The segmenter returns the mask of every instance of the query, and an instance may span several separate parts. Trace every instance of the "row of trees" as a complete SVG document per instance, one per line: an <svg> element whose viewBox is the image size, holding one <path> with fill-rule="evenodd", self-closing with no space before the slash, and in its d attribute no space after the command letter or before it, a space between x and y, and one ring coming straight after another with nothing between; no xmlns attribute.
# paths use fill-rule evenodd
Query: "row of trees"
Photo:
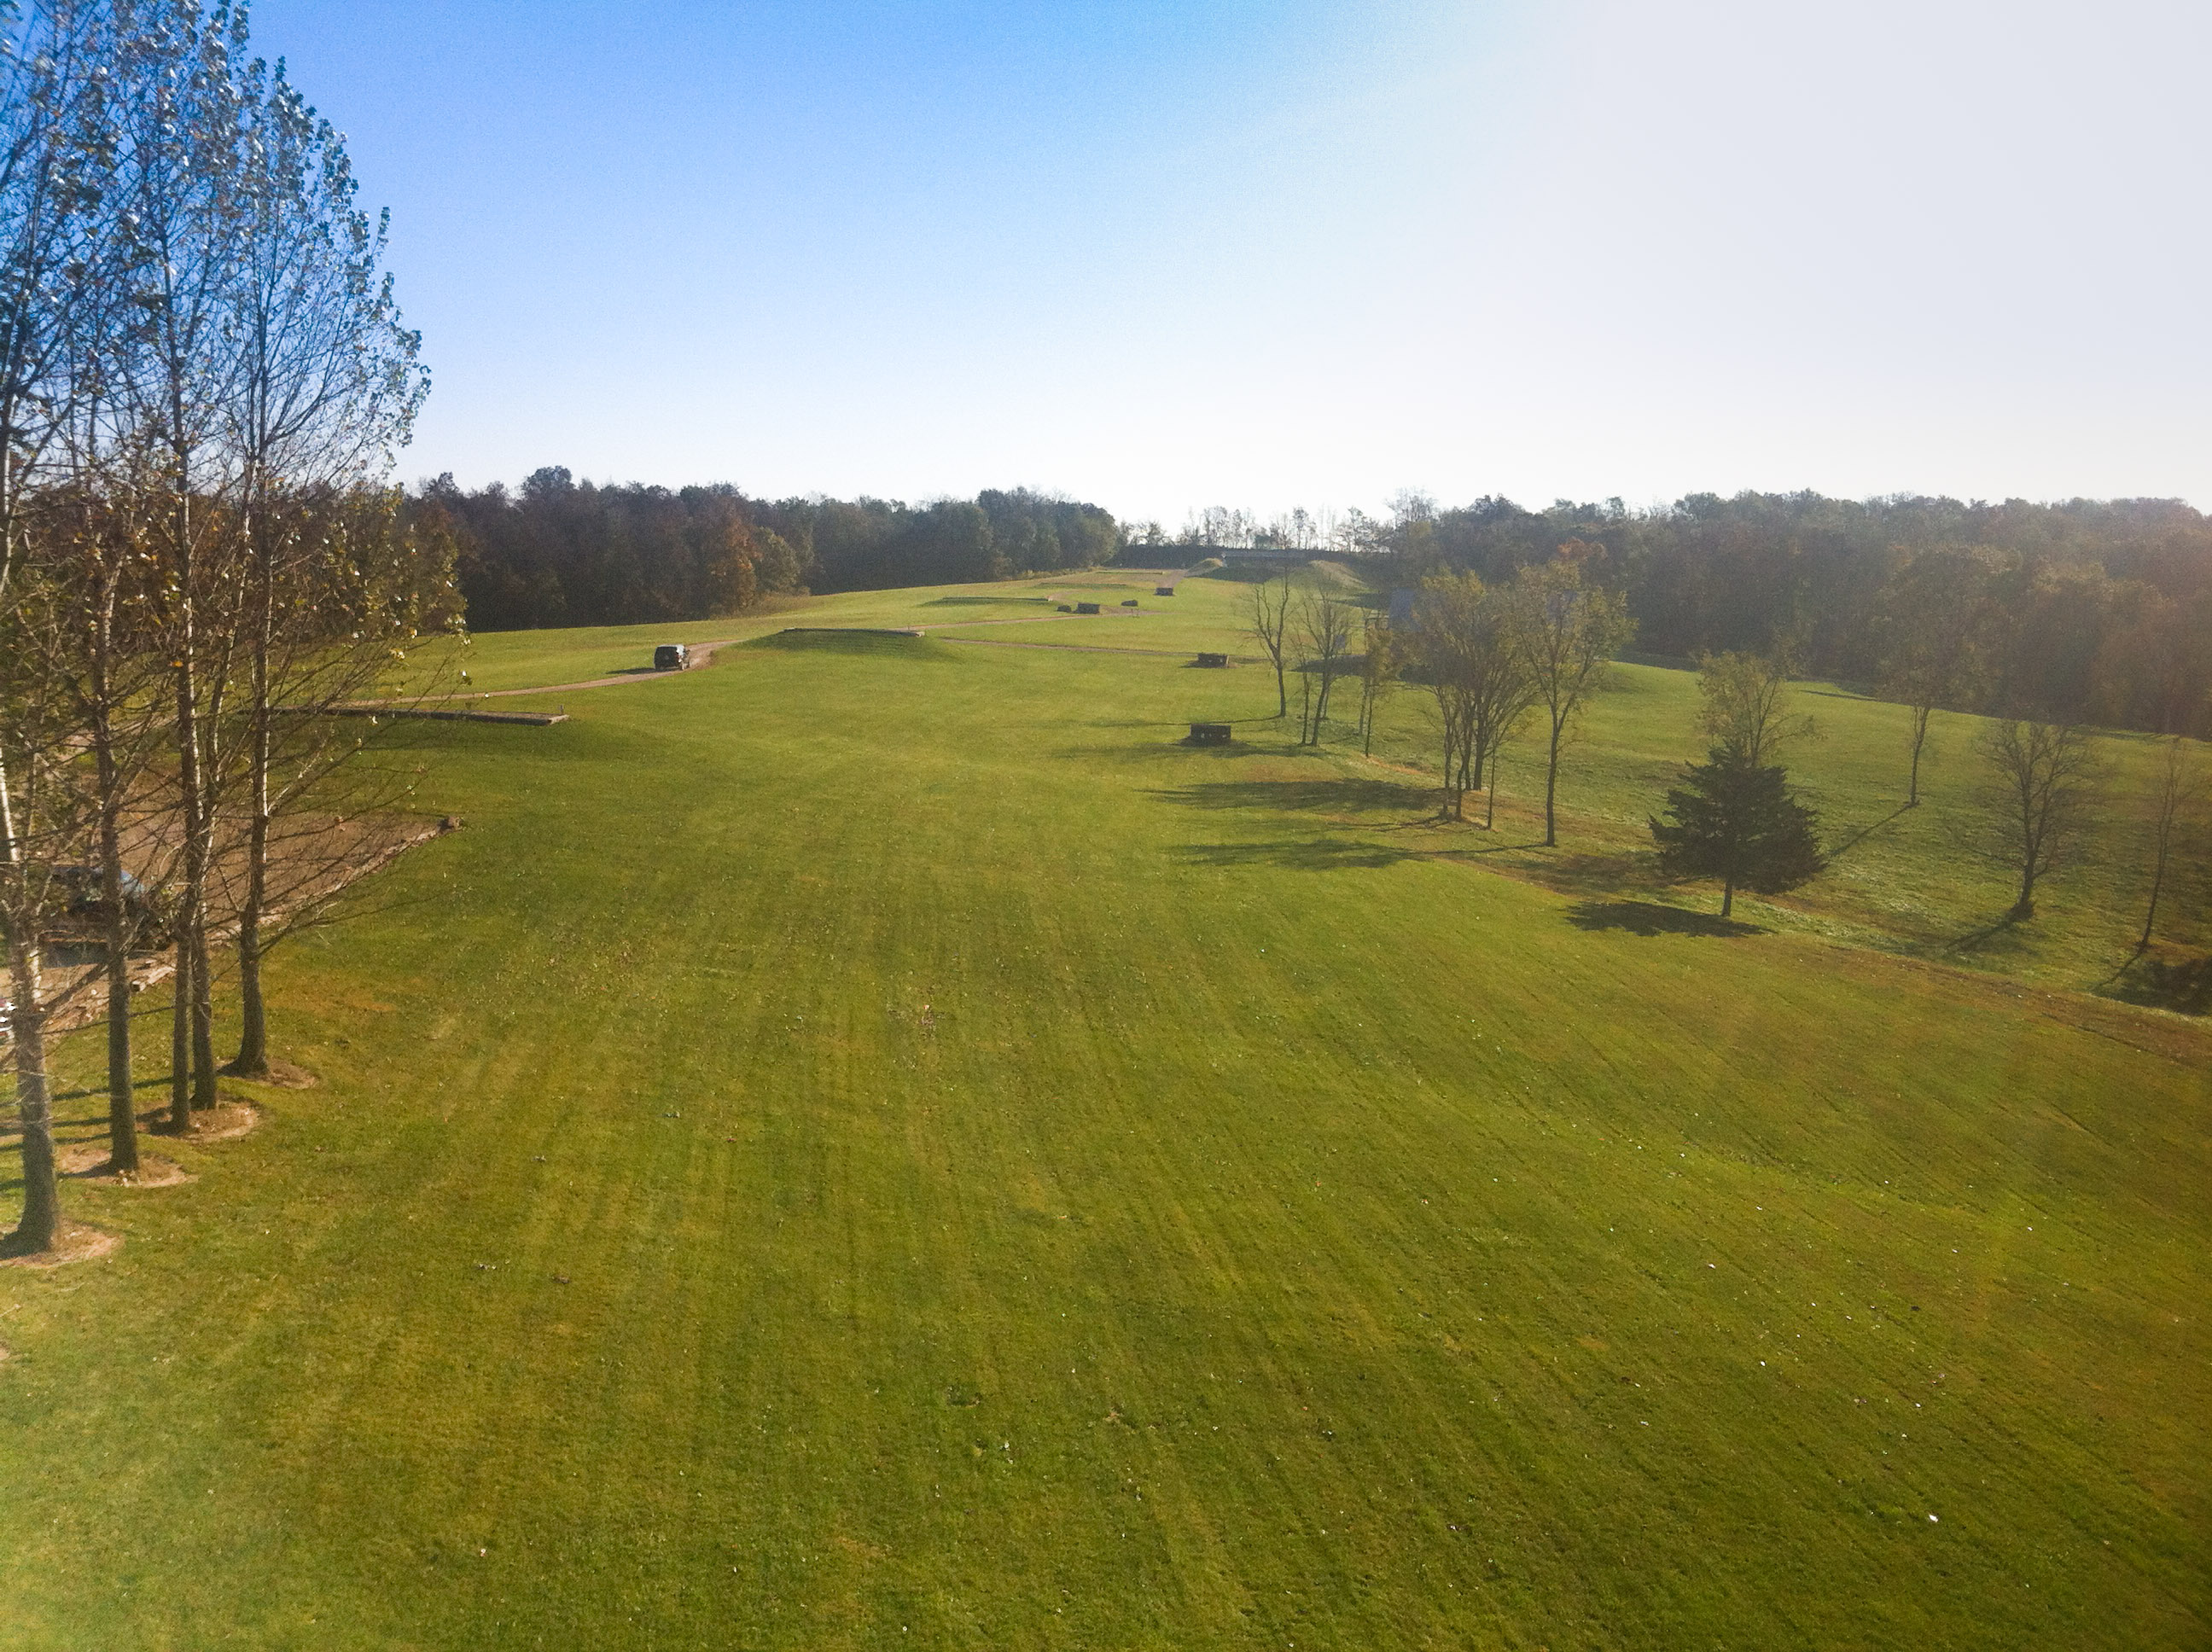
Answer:
<svg viewBox="0 0 2212 1652"><path fill-rule="evenodd" d="M2154 500L1985 504L1911 496L1853 502L1805 494L1691 496L1648 511L1629 511L1618 500L1530 511L1497 497L1447 510L1416 495L1401 496L1384 536L1394 583L1411 587L1437 572L1473 571L1493 585L1550 560L1562 540L1594 546L1593 574L1626 599L1645 650L1682 658L1705 653L1783 652L1817 675L1859 683L1926 670L1930 639L1899 635L1916 617L1972 633L1935 646L1936 656L1966 654L1971 670L1937 679L1948 705L2165 732L2203 730L2212 685L2212 519L2178 501Z"/></svg>
<svg viewBox="0 0 2212 1652"><path fill-rule="evenodd" d="M1565 753L1589 701L1603 684L1606 667L1635 635L1622 596L1586 579L1583 561L1571 546L1548 563L1524 567L1510 581L1488 586L1474 572L1431 574L1395 619L1374 616L1324 590L1296 594L1288 578L1253 587L1249 628L1276 670L1279 712L1288 714L1286 675L1296 668L1302 685L1301 744L1319 744L1334 680L1356 672L1360 681L1359 734L1369 750L1379 702L1401 682L1417 683L1432 695L1440 744L1443 817L1463 820L1468 793L1486 793L1486 825L1494 823L1497 765L1502 751L1532 718L1541 720L1546 741L1545 844L1556 845L1558 780ZM1364 634L1362 653L1352 656L1355 616Z"/></svg>
<svg viewBox="0 0 2212 1652"><path fill-rule="evenodd" d="M1793 794L1782 759L1786 746L1814 732L1812 720L1792 708L1788 660L1750 653L1729 653L1700 659L1701 726L1710 742L1706 761L1686 768L1680 786L1668 792L1664 818L1650 822L1662 875L1721 881L1723 917L1729 915L1737 888L1772 895L1801 886L1826 869L1815 814ZM2011 920L2033 917L2040 886L2073 857L2109 802L2112 772L2088 730L2078 726L2008 716L1988 720L1974 736L1984 823L1978 847L2015 880ZM2206 800L2208 774L2199 741L2174 733L2160 741L2154 778L2148 887L2137 951L2149 947L2172 883L2185 832ZM1927 719L1916 707L1912 738L1914 801Z"/></svg>
<svg viewBox="0 0 2212 1652"><path fill-rule="evenodd" d="M112 1169L137 1169L130 1005L131 957L161 944L173 950L172 1130L216 1102L211 986L219 941L234 945L244 1032L233 1069L253 1076L270 1069L262 963L270 946L343 879L364 839L330 828L333 780L359 751L362 723L337 714L372 689L417 637L457 617L449 545L404 531L398 498L381 483L428 388L383 266L384 228L360 211L343 141L274 68L249 57L245 14L187 0L47 1L9 21L0 70L0 924L7 951L6 1020L21 1120L25 1203L15 1247L44 1249L58 1220L46 1053L48 1023L75 994L106 994ZM70 949L57 969L47 955L58 935Z"/></svg>
<svg viewBox="0 0 2212 1652"><path fill-rule="evenodd" d="M1339 556L1364 556L1383 550L1389 544L1389 524L1354 507L1341 512L1325 507L1311 511L1301 506L1265 519L1242 508L1212 505L1190 513L1180 531L1170 534L1156 520L1128 525L1121 560L1131 566L1156 566L1163 558L1199 551L1230 550L1303 550Z"/></svg>
<svg viewBox="0 0 2212 1652"><path fill-rule="evenodd" d="M477 630L672 621L742 611L764 596L793 590L823 592L989 580L1111 562L1122 541L1119 524L1100 507L1024 489L983 491L972 501L946 500L917 507L876 499L755 501L726 485L669 489L637 484L596 486L557 466L536 471L513 493L498 483L471 493L444 476L414 490L408 501L409 522L424 532L454 541L469 624Z"/></svg>
<svg viewBox="0 0 2212 1652"><path fill-rule="evenodd" d="M1569 541L1548 562L1522 566L1510 581L1488 586L1474 572L1431 574L1399 604L1395 622L1369 615L1321 586L1297 588L1287 577L1253 587L1247 626L1277 672L1279 714L1289 715L1288 677L1301 683L1299 744L1319 745L1334 683L1351 674L1360 679L1359 738L1370 750L1375 708L1391 689L1410 682L1432 696L1444 818L1463 820L1470 792L1486 793L1485 826L1493 823L1500 753L1534 720L1546 740L1545 846L1558 842L1557 793L1564 752L1611 661L1636 635L1624 595L1590 580L1602 557L1588 542ZM1783 760L1788 746L1814 733L1811 719L1795 708L1791 678L1801 668L1788 654L1732 651L1699 656L1700 726L1709 746L1705 762L1689 765L1650 827L1663 876L1720 881L1723 917L1740 888L1771 895L1800 886L1826 868L1817 817L1793 793ZM1988 826L1984 846L2016 879L2013 918L2033 916L2039 885L2066 861L2093 823L2110 774L2087 727L2029 715L1992 718L1974 738ZM1891 648L1885 674L1910 712L1905 807L1916 805L1932 709L1968 696L1981 672L1990 602L1977 592L1988 554L1939 546L1905 563L1889 597ZM2180 855L2185 825L2202 803L2207 779L2198 740L2174 732L2160 744L2142 945L2150 944ZM1364 629L1364 653L1352 653L1355 623Z"/></svg>

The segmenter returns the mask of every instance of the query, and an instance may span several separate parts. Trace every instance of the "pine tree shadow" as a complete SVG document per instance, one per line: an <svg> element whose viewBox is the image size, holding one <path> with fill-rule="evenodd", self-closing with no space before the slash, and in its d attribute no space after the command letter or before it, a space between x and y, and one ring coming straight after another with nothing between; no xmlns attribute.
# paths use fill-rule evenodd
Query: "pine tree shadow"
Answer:
<svg viewBox="0 0 2212 1652"><path fill-rule="evenodd" d="M1570 908L1566 917L1573 926L1587 932L1622 931L1645 937L1671 934L1718 938L1741 938L1771 932L1761 926L1710 914L1696 913L1655 902L1625 900L1584 900Z"/></svg>

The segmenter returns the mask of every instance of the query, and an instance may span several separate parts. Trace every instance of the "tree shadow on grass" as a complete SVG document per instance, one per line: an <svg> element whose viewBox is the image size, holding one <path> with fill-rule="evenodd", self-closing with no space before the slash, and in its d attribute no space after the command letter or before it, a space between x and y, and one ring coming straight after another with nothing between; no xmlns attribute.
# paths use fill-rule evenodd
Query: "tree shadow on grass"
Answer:
<svg viewBox="0 0 2212 1652"><path fill-rule="evenodd" d="M1672 934L1719 938L1741 938L1771 932L1761 926L1653 902L1624 900L1584 900L1568 909L1568 922L1585 932L1622 931L1644 937Z"/></svg>
<svg viewBox="0 0 2212 1652"><path fill-rule="evenodd" d="M1176 851L1187 864L1210 866L1268 865L1307 871L1381 869L1405 861L1441 857L1366 841L1324 838L1262 842L1182 845Z"/></svg>
<svg viewBox="0 0 2212 1652"><path fill-rule="evenodd" d="M1913 805L1901 805L1887 815L1861 828L1826 853L1831 861L1840 858L1869 836L1911 811Z"/></svg>
<svg viewBox="0 0 2212 1652"><path fill-rule="evenodd" d="M2022 932L2022 920L2009 912L1984 925L1963 933L1945 945L1942 951L1962 955L2014 956L2028 951L2030 938Z"/></svg>
<svg viewBox="0 0 2212 1652"><path fill-rule="evenodd" d="M1186 737L1165 741L1146 740L1138 743L1062 748L1051 754L1057 758L1079 760L1090 764L1162 762L1191 756L1214 757L1233 756L1246 757L1263 754L1265 750L1234 738L1224 744L1193 744Z"/></svg>
<svg viewBox="0 0 2212 1652"><path fill-rule="evenodd" d="M2212 1016L2212 952L2154 942L2150 948L2136 953L2099 990L2102 995L2129 1003L2197 1017Z"/></svg>
<svg viewBox="0 0 2212 1652"><path fill-rule="evenodd" d="M1349 777L1316 780L1218 781L1148 793L1156 799L1206 811L1249 809L1320 812L1434 811L1435 789L1390 780Z"/></svg>
<svg viewBox="0 0 2212 1652"><path fill-rule="evenodd" d="M64 1102L98 1098L105 1100L108 1093L104 1085L99 1088L88 1087L55 1091L51 1100L57 1105ZM167 1089L172 1082L167 1074L152 1077L133 1078L133 1090ZM94 1119L73 1122L103 1123L107 1121L105 1114ZM73 1121L56 1120L57 1127Z"/></svg>

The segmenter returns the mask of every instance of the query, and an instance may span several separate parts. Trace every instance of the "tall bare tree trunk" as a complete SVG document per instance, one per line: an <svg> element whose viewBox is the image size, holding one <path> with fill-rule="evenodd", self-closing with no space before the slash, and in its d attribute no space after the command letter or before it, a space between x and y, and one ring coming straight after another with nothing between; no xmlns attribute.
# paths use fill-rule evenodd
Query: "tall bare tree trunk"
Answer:
<svg viewBox="0 0 2212 1652"><path fill-rule="evenodd" d="M2160 788L2158 817L2154 828L2154 868L2144 924L2136 951L2139 954L2148 949L2154 936L2156 919L2169 869L2172 841L2184 799L2189 763L2188 749L2181 735L2169 735Z"/></svg>
<svg viewBox="0 0 2212 1652"><path fill-rule="evenodd" d="M9 1024L14 1048L21 1135L21 1160L24 1191L23 1213L10 1242L21 1251L35 1252L51 1248L58 1222L58 1191L52 1133L50 1093L46 1062L40 962L35 937L24 933L20 921L11 922L8 943ZM0 759L0 859L11 868L20 865L22 848L4 757Z"/></svg>
<svg viewBox="0 0 2212 1652"><path fill-rule="evenodd" d="M134 1092L129 954L125 927L128 920L120 914L111 914L106 960L107 987L106 1029L111 1170L118 1174L134 1173L139 1169Z"/></svg>
<svg viewBox="0 0 2212 1652"><path fill-rule="evenodd" d="M1565 724L1564 717L1555 714L1552 717L1547 762L1545 805L1545 847L1556 847L1556 786Z"/></svg>
<svg viewBox="0 0 2212 1652"><path fill-rule="evenodd" d="M213 825L205 772L198 693L195 567L189 496L183 491L189 471L189 454L180 443L176 452L178 497L174 512L179 598L176 731L184 833L185 888L179 935L180 948L179 993L189 1030L185 1050L191 1098L176 1121L179 1129L189 1128L189 1110L204 1110L216 1104L206 929L207 895ZM184 428L181 403L173 409L174 429Z"/></svg>
<svg viewBox="0 0 2212 1652"><path fill-rule="evenodd" d="M274 553L264 546L257 559L256 627L251 671L250 765L251 795L246 890L240 916L237 939L242 1028L240 1048L229 1069L241 1077L259 1078L268 1073L266 1012L261 979L261 924L266 897L266 876L270 809L269 778L270 758L270 662L272 642L274 571L270 561ZM255 525L266 527L257 511Z"/></svg>
<svg viewBox="0 0 2212 1652"><path fill-rule="evenodd" d="M23 932L22 921L30 916L27 911L11 914L8 946L9 1022L13 1042L21 1134L21 1155L24 1193L22 1215L10 1242L18 1250L34 1253L51 1248L58 1224L58 1190L52 1139L49 1082L46 1072L40 962L35 937ZM11 868L20 867L23 851L4 759L0 757L0 858Z"/></svg>
<svg viewBox="0 0 2212 1652"><path fill-rule="evenodd" d="M191 939L193 959L191 1026L192 1073L192 1105L195 1111L209 1110L217 1105L216 1077L212 1036L211 983L204 908L198 919Z"/></svg>
<svg viewBox="0 0 2212 1652"><path fill-rule="evenodd" d="M120 784L107 692L105 624L93 665L94 697L94 739L100 794L99 830L102 896L105 908L104 961L106 985L107 1075L112 1170L123 1175L139 1169L133 1087L129 968L132 920L125 905L120 841Z"/></svg>
<svg viewBox="0 0 2212 1652"><path fill-rule="evenodd" d="M2159 847L2147 908L2144 925L2136 949L2139 954L2150 947L2154 934L2156 917L2160 902L2167 866L2167 849L2162 842Z"/></svg>
<svg viewBox="0 0 2212 1652"><path fill-rule="evenodd" d="M168 1129L179 1136L191 1131L192 1103L190 1051L191 953L180 916L173 939L173 993L171 1022L171 1108Z"/></svg>
<svg viewBox="0 0 2212 1652"><path fill-rule="evenodd" d="M228 1069L241 1078L262 1078L269 1072L265 1003L262 986L261 917L265 896L268 829L265 774L258 770L254 777L254 814L250 825L248 886L240 915L237 942L242 1025L239 1051Z"/></svg>
<svg viewBox="0 0 2212 1652"><path fill-rule="evenodd" d="M52 1248L59 1221L58 1179L52 1137L49 1079L46 1066L45 1019L39 953L35 943L21 936L11 936L9 949L9 981L14 1006L10 1013L21 1133L21 1160L24 1193L21 1218L11 1238L12 1248L33 1254Z"/></svg>
<svg viewBox="0 0 2212 1652"><path fill-rule="evenodd" d="M1917 778L1933 706L1916 703L1912 708L1913 724L1907 807L1917 807L1918 804Z"/></svg>

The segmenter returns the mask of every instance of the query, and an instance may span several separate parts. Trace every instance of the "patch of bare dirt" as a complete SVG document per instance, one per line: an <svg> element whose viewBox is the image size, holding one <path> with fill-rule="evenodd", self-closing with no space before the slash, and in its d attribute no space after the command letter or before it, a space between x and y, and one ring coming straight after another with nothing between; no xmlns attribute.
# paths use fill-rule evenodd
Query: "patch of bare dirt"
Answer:
<svg viewBox="0 0 2212 1652"><path fill-rule="evenodd" d="M265 1114L257 1103L240 1098L229 1097L220 1101L215 1108L194 1113L191 1139L208 1143L235 1139L248 1134L262 1122Z"/></svg>
<svg viewBox="0 0 2212 1652"><path fill-rule="evenodd" d="M57 1149L57 1167L63 1176L102 1184L150 1189L178 1185L196 1179L175 1163L158 1156L141 1151L139 1169L131 1173L115 1173L108 1144L101 1141L88 1141L60 1146Z"/></svg>
<svg viewBox="0 0 2212 1652"><path fill-rule="evenodd" d="M269 879L271 908L265 921L276 932L299 915L317 913L350 885L384 869L409 848L459 828L458 819L374 812L349 817L296 817L271 841ZM53 1005L47 1031L58 1034L105 1020L107 998L104 969L92 947L64 944L51 947L47 956L48 1002ZM222 847L210 873L210 940L219 944L234 935L247 878L243 846L228 842ZM170 977L173 971L173 954L134 957L129 971L134 995ZM159 845L132 856L134 873L157 884L165 866ZM272 1062L272 1067L302 1078L254 1079L287 1088L304 1088L316 1081L301 1069Z"/></svg>
<svg viewBox="0 0 2212 1652"><path fill-rule="evenodd" d="M235 1139L247 1134L259 1125L264 1116L263 1109L254 1102L234 1096L222 1097L214 1108L194 1111L191 1133L182 1139L199 1145ZM168 1127L170 1110L166 1105L140 1114L142 1124L151 1133L171 1135Z"/></svg>
<svg viewBox="0 0 2212 1652"><path fill-rule="evenodd" d="M121 1247L121 1236L90 1226L65 1220L60 1224L53 1245L46 1250L25 1254L0 1254L0 1266L47 1268L105 1257Z"/></svg>
<svg viewBox="0 0 2212 1652"><path fill-rule="evenodd" d="M315 1087L319 1082L318 1076L306 1069L288 1062L271 1059L263 1074L243 1073L228 1066L221 1069L226 1075L240 1082L290 1090L303 1090Z"/></svg>

